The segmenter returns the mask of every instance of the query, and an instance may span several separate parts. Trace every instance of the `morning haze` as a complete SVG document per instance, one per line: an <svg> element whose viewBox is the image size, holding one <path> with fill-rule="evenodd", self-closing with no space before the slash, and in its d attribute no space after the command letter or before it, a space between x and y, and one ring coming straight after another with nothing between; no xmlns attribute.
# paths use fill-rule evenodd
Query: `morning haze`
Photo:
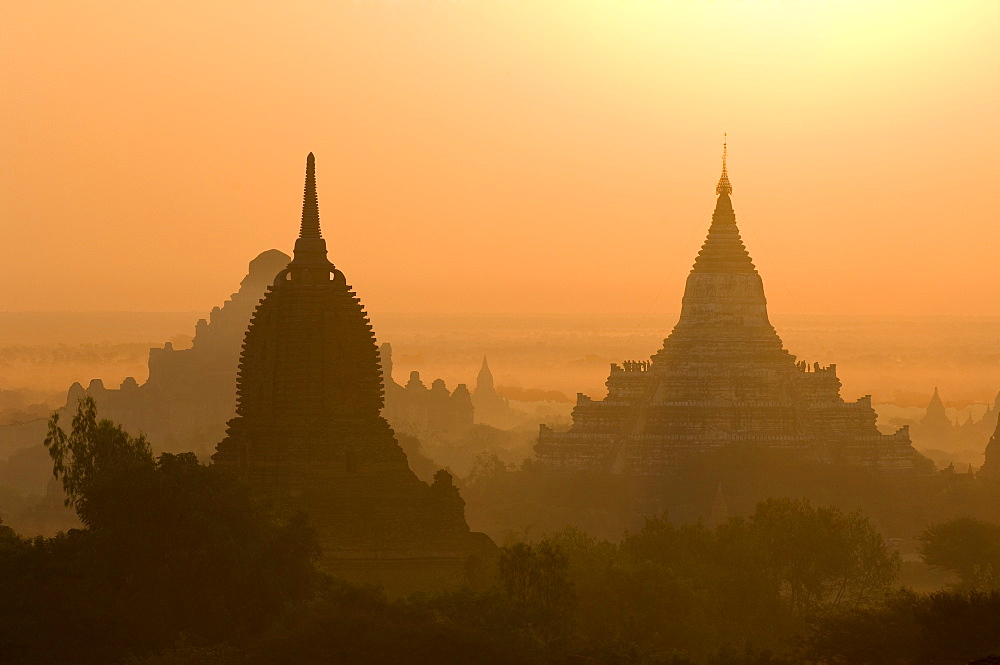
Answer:
<svg viewBox="0 0 1000 665"><path fill-rule="evenodd" d="M0 9L9 98L0 112L8 140L0 193L7 238L0 253L0 501L0 663L119 665L442 664L609 665L983 665L1000 662L1000 319L993 293L998 234L994 210L999 8L988 2L417 2L373 0L353 3L28 4Z"/></svg>
<svg viewBox="0 0 1000 665"><path fill-rule="evenodd" d="M13 94L0 112L7 134L2 206L10 222L0 261L6 310L205 310L261 248L291 249L273 222L296 213L285 197L304 151L326 156L330 221L352 243L352 254L341 259L365 287L371 311L500 312L646 312L662 288L661 309L678 300L692 242L697 242L714 202L703 184L715 177L722 130L732 135L741 218L776 312L859 314L998 314L981 293L993 278L990 258L998 233L990 197L1000 93L992 81L997 55L991 29L1000 10L991 2L614 3L549 1L534 7L514 2L408 3L404 2L298 3L289 9L256 5L239 14L221 4L185 3L139 9L130 3L103 3L99 8L31 3L5 7L5 79ZM25 283L20 278L42 262L48 269Z"/></svg>

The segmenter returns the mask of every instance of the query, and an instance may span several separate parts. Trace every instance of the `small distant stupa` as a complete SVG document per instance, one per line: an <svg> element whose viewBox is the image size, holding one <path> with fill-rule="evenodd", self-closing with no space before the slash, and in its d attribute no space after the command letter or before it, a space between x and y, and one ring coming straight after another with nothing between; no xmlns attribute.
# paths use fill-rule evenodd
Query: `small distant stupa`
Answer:
<svg viewBox="0 0 1000 665"><path fill-rule="evenodd" d="M842 399L835 366L806 365L786 351L768 316L762 281L740 236L731 199L733 189L728 174L724 148L722 172L716 188L717 200L708 234L687 279L679 321L651 361L629 361L611 366L607 398L598 401L579 394L570 431L559 433L543 425L534 451L544 466L554 470L602 469L614 473L653 475L667 473L681 461L701 452L732 445L785 449L811 459L860 465L886 473L913 473L918 454L911 445L906 427L889 436L878 432L870 395L850 404Z"/></svg>
<svg viewBox="0 0 1000 665"><path fill-rule="evenodd" d="M329 260L320 226L313 154L308 155L301 225L292 260L276 277L255 311L247 330L239 366L237 414L213 458L216 464L236 471L249 485L271 498L280 509L306 511L318 533L325 568L352 578L378 580L394 587L428 583L428 575L443 580L461 578L475 559L495 549L487 536L470 532L464 517L464 503L447 472L440 471L430 487L415 476L387 421L382 416L383 392L379 353L371 326L360 301L341 272Z"/></svg>
<svg viewBox="0 0 1000 665"><path fill-rule="evenodd" d="M919 424L920 429L925 431L929 434L936 436L943 436L950 433L954 424L947 415L945 406L939 394L938 388L936 386L930 401L926 409L926 414Z"/></svg>
<svg viewBox="0 0 1000 665"><path fill-rule="evenodd" d="M507 399L500 395L495 386L493 376L489 366L487 357L484 353L482 364L477 377L476 387L472 393L472 401L475 408L475 419L476 423L488 425L499 428L507 428L511 426L512 414L511 408Z"/></svg>

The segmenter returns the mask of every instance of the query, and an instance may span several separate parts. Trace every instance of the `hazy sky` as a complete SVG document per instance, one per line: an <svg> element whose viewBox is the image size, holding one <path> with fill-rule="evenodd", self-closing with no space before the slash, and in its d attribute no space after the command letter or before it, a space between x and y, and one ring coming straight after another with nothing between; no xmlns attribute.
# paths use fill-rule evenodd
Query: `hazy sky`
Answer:
<svg viewBox="0 0 1000 665"><path fill-rule="evenodd" d="M232 293L252 256L272 246L289 252L297 229L305 154L316 153L321 215L332 256L372 311L675 312L688 270L709 223L723 131L728 132L734 203L746 243L764 277L772 310L793 313L952 313L1000 315L997 286L1000 227L997 198L1000 103L1000 2L837 0L762 1L540 0L249 2L0 2L0 151L0 216L0 310L206 310Z"/></svg>

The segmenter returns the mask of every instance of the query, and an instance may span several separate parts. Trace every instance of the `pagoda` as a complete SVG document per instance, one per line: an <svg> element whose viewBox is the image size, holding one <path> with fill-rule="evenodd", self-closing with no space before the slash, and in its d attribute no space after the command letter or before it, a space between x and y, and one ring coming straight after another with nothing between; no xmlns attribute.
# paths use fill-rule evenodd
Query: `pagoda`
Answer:
<svg viewBox="0 0 1000 665"><path fill-rule="evenodd" d="M492 372L488 364L487 358L484 353L482 365L478 374L475 388L472 394L472 399L475 409L475 421L480 424L484 424L503 429L509 428L512 424L513 414L509 402L496 389Z"/></svg>
<svg viewBox="0 0 1000 665"><path fill-rule="evenodd" d="M245 335L237 379L237 410L213 458L216 465L231 469L286 514L304 510L317 532L324 568L352 579L379 581L391 588L413 588L461 578L478 559L496 549L485 534L471 533L464 516L464 504L447 471L439 471L431 486L416 478L387 421L382 417L383 383L378 346L364 308L342 272L329 261L320 225L313 154L308 157L300 232L291 262L274 278L252 316Z"/></svg>
<svg viewBox="0 0 1000 665"><path fill-rule="evenodd" d="M892 474L911 473L918 457L905 428L886 436L878 431L870 395L849 403L840 398L836 366L806 365L787 352L769 320L762 280L740 236L731 199L732 190L724 151L721 177L716 188L717 200L708 234L687 279L679 320L659 351L648 361L629 361L611 366L606 398L598 401L579 393L570 430L559 433L543 425L534 451L544 466L556 470L604 470L617 473L649 475L664 474L699 452L735 445L782 449L823 462L855 464Z"/></svg>
<svg viewBox="0 0 1000 665"><path fill-rule="evenodd" d="M1000 479L1000 421L998 421L996 428L985 449L985 460L983 465L976 476L982 478Z"/></svg>

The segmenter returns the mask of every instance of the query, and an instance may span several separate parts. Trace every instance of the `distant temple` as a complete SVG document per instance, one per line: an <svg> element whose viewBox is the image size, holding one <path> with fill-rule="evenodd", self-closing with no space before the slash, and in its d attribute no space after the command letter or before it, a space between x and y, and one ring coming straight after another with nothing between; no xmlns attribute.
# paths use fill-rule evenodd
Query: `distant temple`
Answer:
<svg viewBox="0 0 1000 665"><path fill-rule="evenodd" d="M986 447L985 452L985 461L978 473L978 477L1000 480L1000 420L998 420L995 430Z"/></svg>
<svg viewBox="0 0 1000 665"><path fill-rule="evenodd" d="M86 396L94 398L101 418L108 418L123 425L129 432L145 434L156 452L195 452L206 460L225 433L225 423L235 415L236 376L242 339L252 312L276 274L291 259L285 253L273 249L262 253L249 263L249 271L237 291L220 307L213 308L209 318L198 320L190 349L175 349L171 343L149 350L148 379L140 385L133 377L126 377L117 388L109 387L100 379L91 380L86 388L75 382L68 390L66 404L58 410L63 422L68 422L77 411L79 398ZM5 519L26 533L50 534L78 526L74 512L63 505L62 486L52 481L51 460L41 443L47 432L47 418L18 425L0 426L0 448L7 454L19 453L26 462L18 474L19 482L45 492L44 502L22 515L7 515Z"/></svg>
<svg viewBox="0 0 1000 665"><path fill-rule="evenodd" d="M932 397L927 407L925 415L919 424L921 428L925 428L929 431L946 431L952 428L953 424L946 414L945 406L939 394L937 386L935 387Z"/></svg>
<svg viewBox="0 0 1000 665"><path fill-rule="evenodd" d="M474 410L472 398L466 384L458 384L454 391L449 392L443 380L437 378L428 389L421 379L419 372L413 370L405 387L395 382L392 375L392 348L388 342L379 346L385 392L385 405L382 414L394 429L413 436L452 439L467 433L474 423Z"/></svg>
<svg viewBox="0 0 1000 665"><path fill-rule="evenodd" d="M277 273L285 268L292 258L275 248L260 254L249 263L248 273L240 283L239 290L221 305L213 308L208 318L198 320L190 348L177 349L171 342L149 349L148 378L142 385L133 377L126 377L118 387L110 387L101 379L92 379L85 387L77 381L68 389L66 404L58 410L63 418L71 418L81 397L89 396L95 399L101 416L122 424L128 431L145 433L155 451L176 452L193 451L206 460L226 433L226 424L236 413L236 376L243 339L253 311ZM391 347L386 343L381 345L385 383L385 407L383 414L395 430L416 436L446 439L466 433L474 421L471 394L463 383L450 393L435 379L430 389L406 391L391 378ZM0 426L0 453L36 446L46 435L47 417L21 424ZM40 488L49 478L47 470L39 482Z"/></svg>
<svg viewBox="0 0 1000 665"><path fill-rule="evenodd" d="M102 418L112 419L131 431L145 433L157 451L193 451L206 456L225 432L225 424L235 413L235 373L238 365L241 341L254 308L277 273L290 259L285 253L273 249L262 253L250 262L249 269L238 290L220 307L213 308L208 319L198 320L190 349L175 349L169 341L161 348L149 349L148 378L141 386L132 376L124 379L118 388L107 387L101 379L92 379L86 388L75 382L68 391L66 404L61 411L68 417L75 413L79 398L89 396L94 398ZM44 436L45 421L41 420L20 428L32 433L31 443L36 443Z"/></svg>
<svg viewBox="0 0 1000 665"><path fill-rule="evenodd" d="M270 497L281 509L306 511L318 533L325 568L358 579L377 579L391 586L418 577L427 582L429 576L453 580L466 574L477 559L495 548L487 536L470 532L464 517L464 503L447 472L439 471L432 486L416 478L383 415L383 392L379 353L368 317L342 272L329 261L320 229L313 154L308 155L301 226L292 261L276 277L255 311L246 333L237 382L237 412L213 458L216 464L236 471L248 484Z"/></svg>
<svg viewBox="0 0 1000 665"><path fill-rule="evenodd" d="M508 401L498 393L495 387L493 376L488 364L487 358L484 354L482 365L478 375L475 389L472 395L472 402L475 408L475 419L478 424L484 424L503 429L513 426L514 415Z"/></svg>
<svg viewBox="0 0 1000 665"><path fill-rule="evenodd" d="M915 446L921 449L936 449L943 450L967 448L978 449L982 442L990 437L997 425L1000 412L1000 394L997 395L992 404L988 406L979 420L974 420L970 412L963 423L953 422L947 414L945 405L936 387L926 409L924 417L910 428L911 438Z"/></svg>
<svg viewBox="0 0 1000 665"><path fill-rule="evenodd" d="M467 434L474 424L483 424L506 430L516 424L516 417L508 401L497 390L485 355L477 379L475 388L471 393L466 384L458 384L454 391L449 391L442 379L435 379L428 388L417 371L411 371L406 385L397 384L392 375L392 348L388 342L380 345L385 391L385 406L382 413L395 430L421 438L430 438L447 441Z"/></svg>
<svg viewBox="0 0 1000 665"><path fill-rule="evenodd" d="M918 454L911 445L906 427L889 436L879 433L869 395L849 404L840 397L836 366L806 365L787 352L768 318L762 281L740 237L730 196L732 191L723 154L723 171L716 189L718 197L708 234L687 279L679 321L651 361L632 361L611 365L607 398L598 401L579 394L570 430L559 433L543 425L534 451L545 466L557 470L601 469L622 474L661 474L701 451L736 445L784 449L818 461L856 464L887 473L913 473Z"/></svg>

